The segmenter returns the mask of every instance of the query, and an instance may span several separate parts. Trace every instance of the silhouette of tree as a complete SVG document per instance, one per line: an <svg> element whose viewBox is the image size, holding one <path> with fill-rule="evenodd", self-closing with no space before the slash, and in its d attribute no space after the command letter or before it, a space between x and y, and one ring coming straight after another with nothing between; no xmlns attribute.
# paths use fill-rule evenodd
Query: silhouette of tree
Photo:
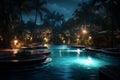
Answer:
<svg viewBox="0 0 120 80"><path fill-rule="evenodd" d="M55 12L52 12L48 14L45 15L43 21L43 26L49 28L53 29L52 30L52 35L51 42L55 43L55 44L59 43L57 44L61 43L62 43L62 42L59 37L58 35L63 32L61 32L61 27L64 23L65 22L63 14L61 14L57 12L53 11Z"/></svg>
<svg viewBox="0 0 120 80"><path fill-rule="evenodd" d="M29 13L31 8L30 7L27 3L27 0L26 1L24 0L17 0L16 3L17 8L18 6L18 10L20 22L22 21L22 13L24 13L28 14Z"/></svg>
<svg viewBox="0 0 120 80"><path fill-rule="evenodd" d="M54 11L54 12L49 13L45 15L43 21L43 25L50 26L52 27L50 28L59 27L65 22L63 14L61 14L57 12Z"/></svg>
<svg viewBox="0 0 120 80"><path fill-rule="evenodd" d="M112 32L111 35L111 45L113 48L114 44L114 33L115 29L120 29L119 25L120 27L119 21L120 23L120 10L119 12L120 4L120 0L92 0L93 3L96 7L101 8L99 7L104 7L106 10L108 14L109 17L110 15L111 19L111 27L110 27ZM99 3L99 4L98 5L98 3Z"/></svg>
<svg viewBox="0 0 120 80"><path fill-rule="evenodd" d="M108 14L111 18L114 26L115 28L115 26L119 28L118 26L120 26L119 22L120 20L120 10L119 12L120 5L120 1L118 0L93 0L93 3L96 7L101 8L99 7L104 7L106 10ZM100 4L97 4L98 3Z"/></svg>
<svg viewBox="0 0 120 80"><path fill-rule="evenodd" d="M47 2L42 0L33 0L33 7L35 10L35 24L37 22L37 18L39 14L41 20L43 20L43 12L48 13L50 11L48 9L43 6L46 4L47 4Z"/></svg>
<svg viewBox="0 0 120 80"><path fill-rule="evenodd" d="M14 35L13 36L16 27L20 25L18 24L22 22L22 13L24 12L28 12L34 10L30 5L33 5L33 2L30 0L1 0L0 3L0 34L2 37L3 38L2 43L3 46L1 47L6 47L10 48L11 46L11 40L13 39Z"/></svg>
<svg viewBox="0 0 120 80"><path fill-rule="evenodd" d="M17 13L18 15L16 4L14 1L6 0L1 0L0 5L0 12L1 10L0 15L0 28L1 32L0 30L1 33L0 33L3 38L3 47L10 47L10 41L12 37L12 34L11 34L13 30L14 26L13 26L10 24L16 20L16 22L18 18Z"/></svg>

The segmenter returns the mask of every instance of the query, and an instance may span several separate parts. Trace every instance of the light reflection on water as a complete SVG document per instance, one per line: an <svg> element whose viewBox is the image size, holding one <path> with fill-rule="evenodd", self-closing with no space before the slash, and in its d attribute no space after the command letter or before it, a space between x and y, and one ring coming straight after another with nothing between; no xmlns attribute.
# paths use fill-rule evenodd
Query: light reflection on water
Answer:
<svg viewBox="0 0 120 80"><path fill-rule="evenodd" d="M10 77L6 80L42 80L40 79L45 80L98 80L98 68L105 65L112 64L111 62L103 60L99 58L93 56L85 52L84 50L80 49L74 49L70 48L66 45L59 45L55 46L49 46L50 51L51 49L51 53L50 57L52 58L52 61L49 63L45 65L40 69L36 71L35 69L35 71L31 71L27 73L23 72L22 73L18 75L19 74L6 75L4 76L8 76Z"/></svg>
<svg viewBox="0 0 120 80"><path fill-rule="evenodd" d="M108 62L106 62L99 59L93 57L85 53L83 53L85 52L80 49L76 49L76 51L75 49L73 53L73 50L69 50L65 51L66 50L59 50L58 52L58 56L57 53L54 55L50 57L55 57L57 54L57 57L53 59L55 59L52 63L56 64L54 65L59 65L57 64L62 65L66 65L71 66L69 65L75 64L80 65L80 66L85 68L85 67L89 68L87 67L91 68L94 67L99 68L99 67L110 63Z"/></svg>

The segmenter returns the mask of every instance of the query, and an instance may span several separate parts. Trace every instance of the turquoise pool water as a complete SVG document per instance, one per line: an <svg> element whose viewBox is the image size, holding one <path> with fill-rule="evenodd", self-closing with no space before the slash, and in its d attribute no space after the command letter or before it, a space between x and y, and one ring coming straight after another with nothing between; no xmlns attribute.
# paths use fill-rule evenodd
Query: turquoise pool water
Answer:
<svg viewBox="0 0 120 80"><path fill-rule="evenodd" d="M116 58L106 55L105 55L101 53L97 53L89 52L83 49L79 49L71 48L66 45L51 45L53 46L49 46L49 50L51 50L51 54L48 56L52 58L52 60L51 62L41 66L36 67L35 71L34 69L29 71L22 71L14 73L4 73L6 74L1 73L0 77L2 78L0 80L97 80L99 79L98 72L99 67L106 65L112 64L113 65L118 65L119 61L119 58L116 59Z"/></svg>

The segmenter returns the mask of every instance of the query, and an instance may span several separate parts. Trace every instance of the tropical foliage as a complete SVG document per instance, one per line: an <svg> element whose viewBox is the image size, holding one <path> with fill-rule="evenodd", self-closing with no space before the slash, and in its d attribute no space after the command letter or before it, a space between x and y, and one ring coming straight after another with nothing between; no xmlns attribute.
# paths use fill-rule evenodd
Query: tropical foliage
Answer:
<svg viewBox="0 0 120 80"><path fill-rule="evenodd" d="M23 12L27 13L30 13L30 11L36 11L35 23L36 23L37 13L41 14L40 15L40 17L42 17L41 13L42 15L41 11L47 11L47 9L43 7L42 7L45 3L44 1L38 0L1 0L0 5L0 34L2 37L2 39L1 44L5 45L1 47L8 47L10 48L11 41L14 37L16 35L15 33L16 27L21 26L23 26L21 22L22 22L22 15L25 13Z"/></svg>
<svg viewBox="0 0 120 80"><path fill-rule="evenodd" d="M4 45L2 47L6 48L11 48L11 41L15 39L19 39L21 41L25 43L23 44L28 44L34 42L46 43L61 44L75 44L92 45L93 41L91 40L94 39L96 35L100 33L101 32L108 32L107 37L109 37L109 38L108 42L113 44L115 41L116 43L120 41L119 32L120 34L120 23L119 25L120 19L120 11L119 13L120 1L118 0L89 0L86 2L82 1L84 2L79 3L77 7L73 13L69 13L74 15L70 18L71 19L66 20L63 14L56 11L51 12L53 11L48 10L45 6L48 3L44 0L1 0L0 3L0 45ZM29 20L26 24L23 20L23 15L27 15L32 13L35 17L34 16L34 20ZM84 34L83 30L84 32L85 29L87 32L88 33ZM38 18L40 22L39 26L38 23ZM106 37L105 40L107 40ZM111 40L110 38L111 36Z"/></svg>
<svg viewBox="0 0 120 80"><path fill-rule="evenodd" d="M118 44L114 42L116 42L115 39L116 41L115 33L118 33L116 32L120 30L120 23L119 25L120 19L120 13L119 9L120 5L120 1L118 0L92 0L93 3L95 7L102 8L104 8L107 14L107 17L111 17L109 19L110 22L109 23L110 27L107 28L111 31L111 45L112 47L116 45L114 44Z"/></svg>

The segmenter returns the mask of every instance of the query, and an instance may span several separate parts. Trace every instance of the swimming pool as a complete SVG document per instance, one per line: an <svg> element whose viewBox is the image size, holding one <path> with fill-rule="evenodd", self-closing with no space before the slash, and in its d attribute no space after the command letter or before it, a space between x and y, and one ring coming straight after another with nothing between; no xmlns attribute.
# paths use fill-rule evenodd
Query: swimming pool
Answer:
<svg viewBox="0 0 120 80"><path fill-rule="evenodd" d="M69 46L65 45L51 45L50 47L49 45L49 50L51 50L51 54L49 55L52 59L53 60L49 63L41 66L40 65L38 69L37 70L37 66L35 70L25 71L23 71L15 73L4 73L6 74L1 73L0 77L2 78L0 80L97 80L99 79L98 72L99 67L106 65L112 64L113 65L118 65L119 61L119 58L116 59L116 58L106 55L105 55L101 53L97 53L89 52L83 49L70 48Z"/></svg>

